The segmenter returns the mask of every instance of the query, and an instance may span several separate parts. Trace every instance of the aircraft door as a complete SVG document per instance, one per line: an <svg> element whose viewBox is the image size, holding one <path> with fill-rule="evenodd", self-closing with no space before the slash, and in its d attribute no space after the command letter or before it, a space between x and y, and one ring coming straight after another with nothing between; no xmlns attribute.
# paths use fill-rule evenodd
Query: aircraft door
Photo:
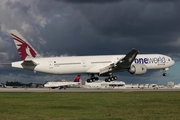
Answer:
<svg viewBox="0 0 180 120"><path fill-rule="evenodd" d="M86 61L84 59L82 62L83 67L86 67Z"/></svg>
<svg viewBox="0 0 180 120"><path fill-rule="evenodd" d="M49 61L49 69L53 69L53 61Z"/></svg>

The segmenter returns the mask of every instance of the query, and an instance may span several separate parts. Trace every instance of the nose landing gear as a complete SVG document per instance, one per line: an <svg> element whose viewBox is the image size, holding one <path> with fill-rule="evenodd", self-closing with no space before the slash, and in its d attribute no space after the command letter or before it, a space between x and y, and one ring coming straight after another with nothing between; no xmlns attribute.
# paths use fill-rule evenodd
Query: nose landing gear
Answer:
<svg viewBox="0 0 180 120"><path fill-rule="evenodd" d="M163 76L167 76L167 75L166 71L170 69L168 68L163 69L164 73L163 72Z"/></svg>
<svg viewBox="0 0 180 120"><path fill-rule="evenodd" d="M164 73L163 72L163 76L166 76L168 74Z"/></svg>

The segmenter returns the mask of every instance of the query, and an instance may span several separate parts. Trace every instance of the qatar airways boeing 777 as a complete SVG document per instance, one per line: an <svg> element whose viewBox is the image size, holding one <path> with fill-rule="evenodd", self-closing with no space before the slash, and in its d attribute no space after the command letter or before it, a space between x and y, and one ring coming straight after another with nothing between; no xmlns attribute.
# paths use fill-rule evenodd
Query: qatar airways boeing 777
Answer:
<svg viewBox="0 0 180 120"><path fill-rule="evenodd" d="M62 57L42 57L16 30L12 30L10 31L14 41L19 53L21 60L22 61L12 62L12 67L14 67L28 70L52 74L58 74L56 75L65 74L88 74L92 76L86 81L89 82L95 82L93 81L100 79L97 77L95 77L95 75L102 76L106 76L105 81L107 82L112 81L117 79L117 77L112 75L114 74L112 73L126 71L132 74L136 75L140 74L144 74L149 70L164 70L163 76L166 76L166 71L175 63L172 59L171 57L161 54L138 54L138 50L134 49L133 49L128 53L125 55L108 55L88 56L84 56Z"/></svg>

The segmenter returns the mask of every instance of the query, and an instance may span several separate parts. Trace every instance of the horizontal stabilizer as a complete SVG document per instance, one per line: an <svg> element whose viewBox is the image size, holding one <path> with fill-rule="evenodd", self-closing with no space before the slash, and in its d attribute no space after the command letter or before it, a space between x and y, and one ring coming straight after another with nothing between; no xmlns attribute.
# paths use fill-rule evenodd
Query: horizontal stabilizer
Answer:
<svg viewBox="0 0 180 120"><path fill-rule="evenodd" d="M32 60L25 60L24 62L23 60L22 66L36 66L39 65Z"/></svg>

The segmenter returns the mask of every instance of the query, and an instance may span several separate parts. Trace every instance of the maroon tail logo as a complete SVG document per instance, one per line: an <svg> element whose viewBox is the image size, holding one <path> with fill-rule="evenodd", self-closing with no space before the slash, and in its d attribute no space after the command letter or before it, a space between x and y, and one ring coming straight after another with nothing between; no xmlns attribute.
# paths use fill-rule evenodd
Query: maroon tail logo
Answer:
<svg viewBox="0 0 180 120"><path fill-rule="evenodd" d="M36 53L31 47L32 46L30 46L24 41L22 39L11 33L11 35L14 37L12 38L18 42L20 43L16 45L19 46L18 51L20 56L22 60L25 60L27 56L31 56L35 58L37 54Z"/></svg>

